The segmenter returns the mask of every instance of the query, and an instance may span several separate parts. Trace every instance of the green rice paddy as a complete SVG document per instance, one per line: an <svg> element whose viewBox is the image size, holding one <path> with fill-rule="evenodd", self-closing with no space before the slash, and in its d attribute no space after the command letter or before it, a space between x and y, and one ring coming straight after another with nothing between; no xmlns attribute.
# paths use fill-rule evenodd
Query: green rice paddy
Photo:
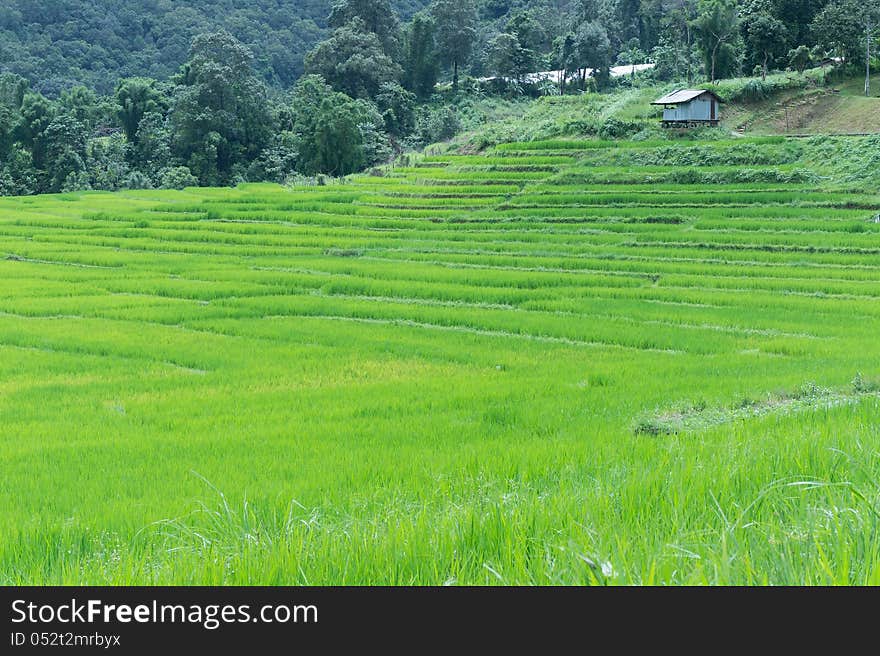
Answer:
<svg viewBox="0 0 880 656"><path fill-rule="evenodd" d="M880 190L847 177L840 161L824 162L800 142L778 138L697 144L547 141L505 145L485 155L436 155L385 172L321 186L82 193L0 201L0 584L880 584ZM853 150L876 145L853 138Z"/></svg>

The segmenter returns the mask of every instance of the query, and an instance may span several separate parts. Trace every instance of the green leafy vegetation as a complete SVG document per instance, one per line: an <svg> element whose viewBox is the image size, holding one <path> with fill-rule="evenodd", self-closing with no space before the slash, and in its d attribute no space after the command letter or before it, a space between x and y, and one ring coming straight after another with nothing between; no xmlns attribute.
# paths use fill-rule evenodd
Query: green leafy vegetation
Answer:
<svg viewBox="0 0 880 656"><path fill-rule="evenodd" d="M699 141L612 141L555 139L504 144L481 154L440 152L343 179L293 177L288 185L248 184L233 188L90 191L0 200L0 392L4 481L0 489L0 582L8 584L880 584L878 346L879 145L877 137L740 138ZM318 99L335 92L308 78L301 93ZM169 168L166 187L184 186L186 173Z"/></svg>

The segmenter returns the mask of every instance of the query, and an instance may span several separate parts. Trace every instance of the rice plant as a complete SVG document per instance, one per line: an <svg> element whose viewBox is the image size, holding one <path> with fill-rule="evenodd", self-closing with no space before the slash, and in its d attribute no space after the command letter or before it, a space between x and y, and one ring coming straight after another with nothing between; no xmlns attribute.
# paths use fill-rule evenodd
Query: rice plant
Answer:
<svg viewBox="0 0 880 656"><path fill-rule="evenodd" d="M877 146L870 138L792 140L768 138L693 142L553 139L501 144L484 154L427 156L410 166L321 186L244 185L234 189L94 193L0 200L0 505L0 584L880 584L880 400L878 195L871 176L857 176Z"/></svg>

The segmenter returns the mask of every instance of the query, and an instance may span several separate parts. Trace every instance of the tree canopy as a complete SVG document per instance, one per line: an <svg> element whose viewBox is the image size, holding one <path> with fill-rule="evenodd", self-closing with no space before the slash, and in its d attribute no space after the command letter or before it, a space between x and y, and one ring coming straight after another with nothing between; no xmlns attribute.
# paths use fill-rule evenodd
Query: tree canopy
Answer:
<svg viewBox="0 0 880 656"><path fill-rule="evenodd" d="M320 43L306 56L305 67L307 74L319 74L335 89L354 97L366 98L375 97L383 83L398 80L402 74L402 70L385 52L378 36L366 28L366 24L359 18L355 18L334 31L330 38Z"/></svg>
<svg viewBox="0 0 880 656"><path fill-rule="evenodd" d="M237 167L254 159L269 140L272 131L265 86L254 73L252 52L226 31L198 36L194 39L190 55L170 118L176 152L203 184L224 184L229 182Z"/></svg>
<svg viewBox="0 0 880 656"><path fill-rule="evenodd" d="M329 7L325 0L143 0L136 2L113 0L1 0L0 5L0 60L4 69L21 75L30 80L33 88L53 99L64 89L81 83L103 94L112 93L119 79L140 76L163 80L171 76L186 59L191 41L198 34L226 30L253 51L255 73L271 86L290 87L302 73L304 56L327 32ZM423 7L427 0L381 0L393 10L385 14L386 18L399 15L406 20ZM367 0L354 0L359 5Z"/></svg>

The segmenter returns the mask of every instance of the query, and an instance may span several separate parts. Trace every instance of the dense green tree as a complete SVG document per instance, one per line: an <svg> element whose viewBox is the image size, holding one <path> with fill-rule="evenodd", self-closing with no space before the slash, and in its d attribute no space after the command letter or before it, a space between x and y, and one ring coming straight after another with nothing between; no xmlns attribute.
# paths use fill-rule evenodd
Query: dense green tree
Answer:
<svg viewBox="0 0 880 656"><path fill-rule="evenodd" d="M15 141L18 116L10 107L0 103L0 162L4 161L10 151Z"/></svg>
<svg viewBox="0 0 880 656"><path fill-rule="evenodd" d="M83 85L79 85L63 91L58 102L61 109L76 118L90 134L96 129L99 124L109 122L110 106L98 98L94 92Z"/></svg>
<svg viewBox="0 0 880 656"><path fill-rule="evenodd" d="M127 177L124 182L123 187L125 189L137 190L144 189L152 189L153 185L150 178L140 171L134 170Z"/></svg>
<svg viewBox="0 0 880 656"><path fill-rule="evenodd" d="M385 132L397 138L403 138L410 134L415 128L415 116L416 96L396 83L390 82L382 85L375 99L376 106L382 118Z"/></svg>
<svg viewBox="0 0 880 656"><path fill-rule="evenodd" d="M297 168L300 172L310 175L321 173L333 175L346 175L388 156L387 141L380 133L383 120L376 107L366 101L353 99L332 89L319 75L307 75L298 82L294 89L291 116L291 130L298 155Z"/></svg>
<svg viewBox="0 0 880 656"><path fill-rule="evenodd" d="M858 0L832 0L814 19L812 28L818 44L842 59L843 67L848 62L859 58L862 46L862 27L860 19L862 1Z"/></svg>
<svg viewBox="0 0 880 656"><path fill-rule="evenodd" d="M420 99L429 98L434 91L438 76L437 51L434 21L428 13L420 13L415 16L405 32L404 41L403 68L403 85Z"/></svg>
<svg viewBox="0 0 880 656"><path fill-rule="evenodd" d="M734 45L740 24L739 7L736 0L700 0L698 17L692 22L697 44L703 55L706 74L709 81L714 83L719 77L724 77L733 71L736 59L736 49Z"/></svg>
<svg viewBox="0 0 880 656"><path fill-rule="evenodd" d="M700 64L700 57L695 41L693 22L697 15L697 0L671 0L667 10L660 23L659 41L650 54L655 63L654 74L660 79L670 80L685 79L690 85Z"/></svg>
<svg viewBox="0 0 880 656"><path fill-rule="evenodd" d="M128 146L126 139L120 133L106 137L92 140L87 147L87 156L86 163L91 182L91 186L96 189L114 191L120 189L131 172L126 153Z"/></svg>
<svg viewBox="0 0 880 656"><path fill-rule="evenodd" d="M173 110L170 117L174 149L181 159L204 184L226 184L232 181L234 171L255 159L269 140L274 129L265 86L254 74L251 52L226 31L197 36L193 43L183 79L175 94Z"/></svg>
<svg viewBox="0 0 880 656"><path fill-rule="evenodd" d="M174 189L181 190L187 187L193 187L198 185L198 179L193 175L188 167L180 166L175 167L169 167L162 170L159 175L159 187L162 189Z"/></svg>
<svg viewBox="0 0 880 656"><path fill-rule="evenodd" d="M320 75L310 74L302 77L292 89L292 99L284 127L295 134L300 139L307 138L309 129L320 106L327 97L340 99L344 94L334 91Z"/></svg>
<svg viewBox="0 0 880 656"><path fill-rule="evenodd" d="M335 91L319 76L310 75L303 78L294 88L294 133L300 158L299 167L305 174L326 173L333 175L345 175L355 171L365 164L362 136L358 124L359 115L354 100L342 93Z"/></svg>
<svg viewBox="0 0 880 656"><path fill-rule="evenodd" d="M789 36L790 43L794 44L811 46L815 45L815 36L812 30L812 23L816 15L828 4L829 0L770 0L771 14L785 25Z"/></svg>
<svg viewBox="0 0 880 656"><path fill-rule="evenodd" d="M336 90L344 93L353 98L373 98L383 84L398 80L403 72L385 53L377 36L366 29L362 19L356 18L349 23L335 30L329 39L322 42L306 56L305 65L307 73L319 75Z"/></svg>
<svg viewBox="0 0 880 656"><path fill-rule="evenodd" d="M746 43L760 62L762 70L762 79L766 79L768 68L768 61L785 51L787 32L785 25L766 11L759 11L747 15L743 21L743 31Z"/></svg>
<svg viewBox="0 0 880 656"><path fill-rule="evenodd" d="M599 87L605 86L609 78L612 59L612 52L611 43L605 28L598 20L592 20L577 25L576 29L564 37L558 44L559 52L558 56L564 70L563 76L564 80L574 79L581 88L585 88L587 77L591 75Z"/></svg>
<svg viewBox="0 0 880 656"><path fill-rule="evenodd" d="M359 169L366 163L364 159L360 129L358 125L358 115L352 102L344 102L337 105L330 99L326 99L319 108L314 127L314 148L313 161L315 170L337 176L346 175Z"/></svg>
<svg viewBox="0 0 880 656"><path fill-rule="evenodd" d="M424 146L450 139L461 130L461 121L454 107L446 106L422 106L417 110L416 125L416 135L418 143Z"/></svg>
<svg viewBox="0 0 880 656"><path fill-rule="evenodd" d="M870 96L870 65L872 53L872 44L880 34L880 7L875 3L858 0L833 0L814 18L813 29L819 44L842 59L842 69L849 62L863 61L865 65L865 94Z"/></svg>
<svg viewBox="0 0 880 656"><path fill-rule="evenodd" d="M519 81L527 74L534 71L535 63L535 55L533 51L522 46L516 34L502 33L495 36L489 43L487 49L487 59L494 74L504 78L510 78Z"/></svg>
<svg viewBox="0 0 880 656"><path fill-rule="evenodd" d="M584 69L592 69L592 75L601 89L606 84L610 76L610 67L613 62L611 40L605 26L597 21L591 21L581 25L575 33L580 63Z"/></svg>
<svg viewBox="0 0 880 656"><path fill-rule="evenodd" d="M701 65L701 58L693 44L688 44L686 41L672 38L664 32L661 36L660 43L651 51L651 57L655 65L652 72L657 79L664 80L685 80L689 85L693 79L694 73Z"/></svg>
<svg viewBox="0 0 880 656"><path fill-rule="evenodd" d="M438 47L438 52L441 62L452 67L453 77L453 89L458 90L459 68L469 61L477 32L477 13L475 4L473 0L435 0L431 6L431 14L434 19L437 29L436 36Z"/></svg>
<svg viewBox="0 0 880 656"><path fill-rule="evenodd" d="M83 169L78 169L70 172L61 185L60 191L64 193L82 191L88 191L93 189L91 182L91 178L87 170Z"/></svg>
<svg viewBox="0 0 880 656"><path fill-rule="evenodd" d="M810 50L806 45L801 45L794 49L791 49L788 53L788 59L789 65L800 73L803 73L812 61L812 55Z"/></svg>
<svg viewBox="0 0 880 656"><path fill-rule="evenodd" d="M22 105L24 97L29 88L29 84L26 79L13 73L5 72L0 74L0 104L9 108L14 111L18 111Z"/></svg>
<svg viewBox="0 0 880 656"><path fill-rule="evenodd" d="M486 59L492 74L503 78L506 77L513 78L518 80L524 72L518 65L518 52L522 49L515 34L501 33L495 35L489 42L486 49Z"/></svg>
<svg viewBox="0 0 880 656"><path fill-rule="evenodd" d="M563 36L557 37L554 41L554 58L558 65L562 71L560 78L560 93L564 93L571 77L578 72L578 59L574 33L569 32ZM579 83L580 77L578 73L576 77Z"/></svg>
<svg viewBox="0 0 880 656"><path fill-rule="evenodd" d="M514 6L514 0L483 0L478 8L479 16L482 20L496 21L509 15Z"/></svg>
<svg viewBox="0 0 880 656"><path fill-rule="evenodd" d="M15 145L0 164L0 196L14 196L35 194L40 192L40 185L39 174L34 166L31 152L20 145Z"/></svg>
<svg viewBox="0 0 880 656"><path fill-rule="evenodd" d="M622 65L631 65L642 64L645 62L647 55L641 48L638 38L633 38L623 45L623 46L617 57L617 64Z"/></svg>
<svg viewBox="0 0 880 656"><path fill-rule="evenodd" d="M146 114L152 112L161 112L163 108L163 97L156 80L147 78L135 77L120 81L115 92L116 106L116 114L129 142L135 143L137 138L137 132L141 121Z"/></svg>
<svg viewBox="0 0 880 656"><path fill-rule="evenodd" d="M600 13L605 3L601 0L575 0L571 10L571 23L575 26L591 21L600 20Z"/></svg>
<svg viewBox="0 0 880 656"><path fill-rule="evenodd" d="M354 110L357 116L358 128L361 136L363 157L363 167L384 163L389 161L394 151L393 146L386 131L385 119L374 103L363 99L355 100Z"/></svg>
<svg viewBox="0 0 880 656"><path fill-rule="evenodd" d="M295 173L299 157L298 142L295 134L289 131L283 131L274 136L272 141L249 167L247 176L250 181L267 181L279 183L284 183L288 177Z"/></svg>
<svg viewBox="0 0 880 656"><path fill-rule="evenodd" d="M159 171L171 165L172 161L171 141L172 137L168 122L164 115L158 112L149 112L144 115L139 124L135 140L128 145L129 158L134 166L141 171L154 178L158 175Z"/></svg>
<svg viewBox="0 0 880 656"><path fill-rule="evenodd" d="M193 174L198 178L201 185L206 186L218 186L232 182L232 176L233 158L229 144L221 134L215 131L210 131L199 136L199 138L191 141L187 150L185 160Z"/></svg>
<svg viewBox="0 0 880 656"><path fill-rule="evenodd" d="M363 29L376 35L386 55L394 60L398 57L400 40L400 26L398 18L389 0L339 0L333 4L328 21L329 25L334 28L342 28L357 19L363 23Z"/></svg>
<svg viewBox="0 0 880 656"><path fill-rule="evenodd" d="M504 32L515 35L521 48L530 52L532 57L537 60L541 54L548 54L552 47L551 30L543 21L547 19L538 9L522 10L515 12L506 23Z"/></svg>
<svg viewBox="0 0 880 656"><path fill-rule="evenodd" d="M51 103L41 94L33 92L28 92L24 95L20 111L20 119L17 131L17 140L21 142L24 147L30 150L35 169L44 169L46 146L44 135L54 116L54 109Z"/></svg>
<svg viewBox="0 0 880 656"><path fill-rule="evenodd" d="M75 176L86 170L86 127L70 114L63 113L58 115L49 123L42 136L45 146L45 154L46 170L48 177L48 191L53 192L62 191L71 173Z"/></svg>

